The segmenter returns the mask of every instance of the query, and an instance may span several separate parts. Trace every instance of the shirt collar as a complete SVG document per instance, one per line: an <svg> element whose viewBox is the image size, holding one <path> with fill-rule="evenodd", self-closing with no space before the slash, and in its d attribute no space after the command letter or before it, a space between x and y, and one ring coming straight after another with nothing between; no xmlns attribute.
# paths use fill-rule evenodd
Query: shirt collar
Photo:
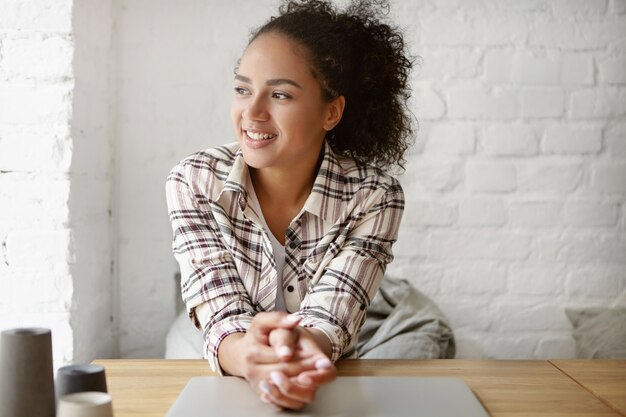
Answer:
<svg viewBox="0 0 626 417"><path fill-rule="evenodd" d="M334 152L332 150L328 142L325 142L324 151L321 164L314 182L312 190L304 205L304 209L311 214L316 216L327 222L336 223L339 219L342 213L342 209L341 204L345 179L342 167Z"/></svg>
<svg viewBox="0 0 626 417"><path fill-rule="evenodd" d="M336 223L341 215L341 203L345 179L341 165L329 144L325 142L321 163L310 194L305 202L303 209L327 222ZM246 189L248 171L248 167L244 160L242 151L238 148L232 166L218 200L225 191L240 193L239 203L243 211L247 205L248 193Z"/></svg>
<svg viewBox="0 0 626 417"><path fill-rule="evenodd" d="M235 154L232 167L224 183L224 185L218 197L218 201L226 191L240 194L239 201L240 208L244 210L247 204L248 194L246 188L248 173L248 167L243 157L243 153L239 147Z"/></svg>

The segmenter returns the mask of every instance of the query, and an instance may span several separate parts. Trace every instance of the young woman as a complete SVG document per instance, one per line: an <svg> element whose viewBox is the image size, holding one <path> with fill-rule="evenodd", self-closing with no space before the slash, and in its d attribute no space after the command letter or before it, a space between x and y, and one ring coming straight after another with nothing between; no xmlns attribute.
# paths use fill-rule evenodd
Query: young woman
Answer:
<svg viewBox="0 0 626 417"><path fill-rule="evenodd" d="M174 233L173 250L182 270L182 293L192 320L204 332L206 357L214 371L244 377L264 401L283 408L298 409L313 400L317 387L336 378L335 360L354 355L358 332L365 318L365 311L380 284L387 264L391 261L405 200L399 183L385 171L404 163L404 154L412 139L411 117L406 105L409 95L408 76L413 63L406 52L401 33L381 21L387 2L357 1L340 13L327 1L286 1L278 14L254 33L235 71L231 114L237 142L191 155L172 170L167 182L167 200Z"/></svg>

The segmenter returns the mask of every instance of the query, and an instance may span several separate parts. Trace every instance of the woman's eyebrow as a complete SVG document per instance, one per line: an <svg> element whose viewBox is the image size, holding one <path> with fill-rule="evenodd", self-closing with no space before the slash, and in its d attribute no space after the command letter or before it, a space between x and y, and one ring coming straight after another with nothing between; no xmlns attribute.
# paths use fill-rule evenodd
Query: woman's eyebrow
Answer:
<svg viewBox="0 0 626 417"><path fill-rule="evenodd" d="M277 79L271 79L266 81L266 85L269 86L274 86L283 84L287 84L292 85L298 88L302 89L302 86L296 82L292 80L283 78L279 78ZM245 76L239 74L235 74L235 79L246 83L251 83L251 79Z"/></svg>

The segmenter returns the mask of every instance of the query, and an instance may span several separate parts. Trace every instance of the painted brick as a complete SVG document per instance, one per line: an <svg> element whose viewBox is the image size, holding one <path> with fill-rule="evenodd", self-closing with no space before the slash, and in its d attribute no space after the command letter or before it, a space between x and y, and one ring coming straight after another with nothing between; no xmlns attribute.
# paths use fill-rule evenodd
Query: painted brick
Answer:
<svg viewBox="0 0 626 417"><path fill-rule="evenodd" d="M570 104L570 118L575 119L604 119L618 117L622 116L626 114L626 94L624 90L612 88L614 89L588 89L575 92L571 95Z"/></svg>
<svg viewBox="0 0 626 417"><path fill-rule="evenodd" d="M430 238L429 255L434 259L444 259L448 260L463 259L522 260L528 258L531 252L531 238L513 233L477 230L460 232L444 231L434 231Z"/></svg>
<svg viewBox="0 0 626 417"><path fill-rule="evenodd" d="M466 177L469 189L476 192L509 192L515 190L516 186L516 171L515 167L512 163L504 161L471 161L467 163Z"/></svg>
<svg viewBox="0 0 626 417"><path fill-rule="evenodd" d="M73 2L70 0L3 0L0 4L0 29L12 31L49 31L69 33L71 30L72 6Z"/></svg>
<svg viewBox="0 0 626 417"><path fill-rule="evenodd" d="M419 43L425 45L450 46L456 46L471 45L475 43L476 35L471 22L459 14L451 15L447 13L438 13L431 16L427 19L423 20L419 33Z"/></svg>
<svg viewBox="0 0 626 417"><path fill-rule="evenodd" d="M477 43L489 46L512 45L517 45L524 44L528 37L529 25L524 15L518 14L505 14L507 15L494 16L489 19L480 18L475 20L477 35Z"/></svg>
<svg viewBox="0 0 626 417"><path fill-rule="evenodd" d="M53 228L62 227L67 221L67 209L63 210L51 210L46 207L52 203L18 197L8 198L4 196L0 196L0 222L4 223L5 232L22 228L34 227L47 228Z"/></svg>
<svg viewBox="0 0 626 417"><path fill-rule="evenodd" d="M537 202L521 202L511 204L508 213L510 223L515 226L530 227L555 227L561 224L561 220L562 204L555 202L535 201Z"/></svg>
<svg viewBox="0 0 626 417"><path fill-rule="evenodd" d="M423 64L415 69L418 78L422 80L434 79L438 80L445 79L467 79L476 77L478 74L479 62L482 56L481 51L476 49L460 47L456 48L426 47L420 50L420 55L423 59Z"/></svg>
<svg viewBox="0 0 626 417"><path fill-rule="evenodd" d="M462 295L490 296L506 293L508 288L507 277L508 275L507 268L498 263L490 262L492 263L483 262L475 263L464 263L452 271L454 293Z"/></svg>
<svg viewBox="0 0 626 417"><path fill-rule="evenodd" d="M393 248L394 255L400 257L406 257L415 258L420 257L425 258L428 254L428 244L429 234L422 228L413 226L400 227L398 239Z"/></svg>
<svg viewBox="0 0 626 417"><path fill-rule="evenodd" d="M487 119L506 120L513 119L519 116L520 110L519 101L516 92L507 89L495 88L489 90L483 87L471 86L463 86L449 88L447 100L448 106L448 115L453 119Z"/></svg>
<svg viewBox="0 0 626 417"><path fill-rule="evenodd" d="M584 16L603 17L607 10L607 0L596 0L592 1L584 0L554 0L552 3L553 12L555 16L563 17L572 16L570 15Z"/></svg>
<svg viewBox="0 0 626 417"><path fill-rule="evenodd" d="M517 295L548 296L562 293L566 271L565 265L551 264L534 263L523 265L512 265L510 273L509 284L512 294Z"/></svg>
<svg viewBox="0 0 626 417"><path fill-rule="evenodd" d="M454 204L435 202L437 201L419 200L406 199L405 213L403 220L403 224L408 225L441 226L449 226L455 222L457 215L457 211Z"/></svg>
<svg viewBox="0 0 626 417"><path fill-rule="evenodd" d="M486 82L497 84L510 83L512 79L512 74L515 57L514 53L508 50L499 49L495 49L487 52L484 59L485 75Z"/></svg>
<svg viewBox="0 0 626 417"><path fill-rule="evenodd" d="M521 94L521 109L522 117L527 118L556 118L562 116L564 112L564 103L565 97L563 91L559 90L540 90L533 89L529 90L523 90Z"/></svg>
<svg viewBox="0 0 626 417"><path fill-rule="evenodd" d="M424 265L423 263L410 258L395 259L393 263L389 264L386 275L408 280L417 290L429 296L432 296L439 293L443 276L443 270L440 266L432 265Z"/></svg>
<svg viewBox="0 0 626 417"><path fill-rule="evenodd" d="M26 83L16 84L8 84L0 82L0 97L4 97L0 102L0 123L11 124L60 124L65 123L69 120L71 109L71 84L67 83L50 85L34 85Z"/></svg>
<svg viewBox="0 0 626 417"><path fill-rule="evenodd" d="M460 155L470 154L474 152L475 146L475 138L474 127L467 125L455 125L447 124L437 124L432 126L429 132L425 149L425 153Z"/></svg>
<svg viewBox="0 0 626 417"><path fill-rule="evenodd" d="M29 174L11 173L0 174L0 224L5 223L9 226L8 230L12 230L35 227L42 228L53 228L60 227L68 219L68 198L70 183L67 179L46 179Z"/></svg>
<svg viewBox="0 0 626 417"><path fill-rule="evenodd" d="M578 52L580 53L564 53L562 57L561 74L561 83L564 85L592 85L594 82L594 67L593 56L588 53Z"/></svg>
<svg viewBox="0 0 626 417"><path fill-rule="evenodd" d="M558 61L551 59L534 57L527 55L520 55L515 58L512 74L512 81L521 84L532 84L551 85L558 84L560 76L560 66Z"/></svg>
<svg viewBox="0 0 626 417"><path fill-rule="evenodd" d="M3 57L1 74L9 78L31 78L43 80L56 80L71 77L72 71L73 46L71 42L64 38L57 36L47 36L41 33L37 33L27 38L5 39L3 43L2 53Z"/></svg>
<svg viewBox="0 0 626 417"><path fill-rule="evenodd" d="M606 130L605 135L606 146L610 155L613 157L620 158L626 157L626 123L621 123Z"/></svg>
<svg viewBox="0 0 626 417"><path fill-rule="evenodd" d="M599 191L607 193L626 193L626 163L596 163L592 165L592 183L594 188Z"/></svg>
<svg viewBox="0 0 626 417"><path fill-rule="evenodd" d="M446 104L439 94L430 87L422 85L415 89L415 101L418 103L416 112L418 119L427 119L425 120L440 119L446 112Z"/></svg>
<svg viewBox="0 0 626 417"><path fill-rule="evenodd" d="M8 278L12 283L11 287L13 307L19 309L22 302L27 299L30 303L38 306L37 311L44 313L61 313L70 308L72 296L72 284L71 277L67 274L60 275L56 270L62 270L59 272L68 272L63 270L62 265L52 265L48 268L13 267L9 269Z"/></svg>
<svg viewBox="0 0 626 417"><path fill-rule="evenodd" d="M486 331L490 329L493 318L488 305L475 299L470 300L458 301L454 304L444 299L437 299L436 301L445 315L449 320L451 325L455 332L472 331L470 332Z"/></svg>
<svg viewBox="0 0 626 417"><path fill-rule="evenodd" d="M539 341L539 336L532 334L501 336L493 336L493 332L492 335L488 335L480 340L483 354L485 358L497 360L500 359L521 359L531 357L533 354Z"/></svg>
<svg viewBox="0 0 626 417"><path fill-rule="evenodd" d="M564 310L558 303L544 304L538 304L530 302L507 302L506 304L496 303L495 308L497 314L496 329L510 331L520 331L524 332L533 331L560 330L570 329L570 325L565 315Z"/></svg>
<svg viewBox="0 0 626 417"><path fill-rule="evenodd" d="M615 203L608 203L589 201L568 201L565 207L565 224L581 227L602 227L615 226L619 217L619 206Z"/></svg>
<svg viewBox="0 0 626 417"><path fill-rule="evenodd" d="M72 146L67 130L67 125L55 126L34 126L0 125L0 171L31 172L43 171L48 172L68 172L70 167Z"/></svg>
<svg viewBox="0 0 626 417"><path fill-rule="evenodd" d="M515 2L507 5L507 9L516 11L530 11L534 12L545 13L551 10L551 4L550 0L527 0L520 2Z"/></svg>
<svg viewBox="0 0 626 417"><path fill-rule="evenodd" d="M531 192L536 193L567 194L575 190L581 182L583 175L583 168L580 163L572 162L565 162L558 160L534 160L531 162L520 162L516 164L517 168L518 190L525 193Z"/></svg>
<svg viewBox="0 0 626 417"><path fill-rule="evenodd" d="M17 230L9 233L6 241L7 253L7 260L9 265L26 267L35 263L53 265L57 263L66 263L71 261L71 256L70 252L71 244L70 230L66 229L45 231L38 229L36 230Z"/></svg>
<svg viewBox="0 0 626 417"><path fill-rule="evenodd" d="M528 156L537 154L539 147L539 138L535 129L531 126L515 125L494 125L486 127L484 131L484 138L482 142L482 149L485 154L495 156Z"/></svg>
<svg viewBox="0 0 626 417"><path fill-rule="evenodd" d="M571 272L567 278L566 285L567 295L571 297L582 298L586 299L593 298L600 298L609 299L620 293L626 286L626 275L624 272L620 273L607 273L597 268L584 268L583 270Z"/></svg>
<svg viewBox="0 0 626 417"><path fill-rule="evenodd" d="M580 264L599 262L614 265L622 265L626 264L626 257L623 256L626 251L626 240L615 238L576 237L569 238L562 238L562 247L558 255L560 261L562 261Z"/></svg>
<svg viewBox="0 0 626 417"><path fill-rule="evenodd" d="M425 158L410 162L410 167L407 166L407 172L403 177L402 184L416 184L428 190L439 191L448 191L453 189L458 185L462 178L463 168L463 163L461 160L444 158Z"/></svg>
<svg viewBox="0 0 626 417"><path fill-rule="evenodd" d="M602 148L602 131L600 127L578 126L572 124L549 127L546 131L542 145L542 149L545 153L568 154L592 154L600 152Z"/></svg>
<svg viewBox="0 0 626 417"><path fill-rule="evenodd" d="M607 60L601 61L598 66L599 66L599 80L601 83L612 84L626 84L626 57L614 57Z"/></svg>
<svg viewBox="0 0 626 417"><path fill-rule="evenodd" d="M487 53L485 59L485 73L487 81L493 83L508 83L538 85L554 85L559 83L561 76L561 63L557 60L545 57L537 57L528 52L522 52L503 50L494 50Z"/></svg>
<svg viewBox="0 0 626 417"><path fill-rule="evenodd" d="M501 200L492 198L487 198L474 197L462 199L459 204L459 217L458 221L461 226L498 226L503 225L506 221L506 212L503 204Z"/></svg>
<svg viewBox="0 0 626 417"><path fill-rule="evenodd" d="M583 51L591 49L600 49L613 42L616 42L621 40L626 30L626 21L622 20L608 19L595 19L587 21L570 19L568 20L557 20L557 18L542 15L535 19L535 29L530 33L529 42L531 46L551 47L560 48L573 51Z"/></svg>

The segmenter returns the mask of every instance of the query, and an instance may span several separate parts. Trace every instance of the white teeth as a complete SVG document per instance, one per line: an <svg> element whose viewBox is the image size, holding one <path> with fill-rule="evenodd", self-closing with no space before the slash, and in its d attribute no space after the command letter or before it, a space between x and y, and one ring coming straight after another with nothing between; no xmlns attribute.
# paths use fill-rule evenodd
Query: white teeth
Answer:
<svg viewBox="0 0 626 417"><path fill-rule="evenodd" d="M266 140L271 139L275 137L275 135L271 134L264 133L260 133L248 131L246 131L247 136L254 140Z"/></svg>

